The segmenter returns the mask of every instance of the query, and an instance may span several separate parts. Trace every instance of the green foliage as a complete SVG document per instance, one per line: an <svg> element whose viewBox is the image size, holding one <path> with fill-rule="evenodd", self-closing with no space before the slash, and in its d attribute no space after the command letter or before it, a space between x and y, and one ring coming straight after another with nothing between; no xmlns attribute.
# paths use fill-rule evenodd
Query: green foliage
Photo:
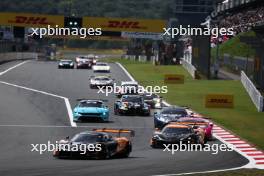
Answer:
<svg viewBox="0 0 264 176"><path fill-rule="evenodd" d="M253 38L255 37L255 33L253 31L249 31L251 32L242 33L235 37L234 37L226 42L220 45L219 48L219 56L221 59L224 54L228 54L231 56L251 57L253 57L255 54L255 50L249 45L240 41L240 37L243 36L249 36ZM211 50L212 56L214 59L216 55L216 48L214 48Z"/></svg>

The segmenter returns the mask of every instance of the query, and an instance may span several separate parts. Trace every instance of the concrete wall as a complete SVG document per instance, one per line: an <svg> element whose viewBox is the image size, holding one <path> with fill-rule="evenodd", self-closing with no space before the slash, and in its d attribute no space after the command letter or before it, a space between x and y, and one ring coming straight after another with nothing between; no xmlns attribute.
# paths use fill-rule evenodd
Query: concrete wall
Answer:
<svg viewBox="0 0 264 176"><path fill-rule="evenodd" d="M4 53L0 53L0 64L2 63L11 61L16 60L34 59L37 59L38 58L38 54L37 53L27 52L8 52Z"/></svg>

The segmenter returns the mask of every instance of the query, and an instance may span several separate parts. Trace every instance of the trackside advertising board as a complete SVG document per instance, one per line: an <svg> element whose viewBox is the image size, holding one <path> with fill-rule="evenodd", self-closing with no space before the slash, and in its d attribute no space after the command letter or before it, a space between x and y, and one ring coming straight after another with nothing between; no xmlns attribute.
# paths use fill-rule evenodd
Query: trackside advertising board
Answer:
<svg viewBox="0 0 264 176"><path fill-rule="evenodd" d="M47 27L49 24L51 27L55 27L57 24L59 27L63 27L64 25L64 16L56 15L46 15L40 14L22 13L7 13L3 12L5 13L0 13L0 25L12 26L25 27Z"/></svg>
<svg viewBox="0 0 264 176"><path fill-rule="evenodd" d="M233 108L234 106L234 96L230 94L207 94L205 97L205 107L210 108Z"/></svg>
<svg viewBox="0 0 264 176"><path fill-rule="evenodd" d="M164 76L164 84L183 84L184 82L184 75L172 74L167 74L165 75Z"/></svg>
<svg viewBox="0 0 264 176"><path fill-rule="evenodd" d="M166 27L166 21L164 20L156 20L140 19L120 18L112 18L92 17L83 17L83 27L90 28L102 28L102 31L111 31L130 32L148 32L161 33L165 30L162 29Z"/></svg>

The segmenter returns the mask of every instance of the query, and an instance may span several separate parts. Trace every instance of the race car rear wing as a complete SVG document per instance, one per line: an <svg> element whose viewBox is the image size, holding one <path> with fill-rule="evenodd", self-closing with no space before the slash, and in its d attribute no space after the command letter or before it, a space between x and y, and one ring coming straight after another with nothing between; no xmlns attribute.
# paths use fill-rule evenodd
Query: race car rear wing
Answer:
<svg viewBox="0 0 264 176"><path fill-rule="evenodd" d="M113 133L117 133L119 138L121 135L121 133L126 133L130 135L130 137L134 137L135 136L135 132L133 130L125 129L117 129L107 128L104 128L100 129L94 129L92 130L98 132Z"/></svg>
<svg viewBox="0 0 264 176"><path fill-rule="evenodd" d="M208 122L170 122L168 123L178 124L192 126L197 126L206 125L210 125L210 123Z"/></svg>

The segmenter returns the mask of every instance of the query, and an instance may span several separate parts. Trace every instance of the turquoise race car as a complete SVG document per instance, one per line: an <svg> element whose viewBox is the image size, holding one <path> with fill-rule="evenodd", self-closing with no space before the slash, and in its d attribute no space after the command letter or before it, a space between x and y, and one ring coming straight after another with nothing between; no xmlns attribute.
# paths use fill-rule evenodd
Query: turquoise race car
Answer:
<svg viewBox="0 0 264 176"><path fill-rule="evenodd" d="M104 104L104 100L97 100L81 99L73 110L73 121L77 122L88 121L96 122L97 121L104 122L108 122L109 120L109 108Z"/></svg>

